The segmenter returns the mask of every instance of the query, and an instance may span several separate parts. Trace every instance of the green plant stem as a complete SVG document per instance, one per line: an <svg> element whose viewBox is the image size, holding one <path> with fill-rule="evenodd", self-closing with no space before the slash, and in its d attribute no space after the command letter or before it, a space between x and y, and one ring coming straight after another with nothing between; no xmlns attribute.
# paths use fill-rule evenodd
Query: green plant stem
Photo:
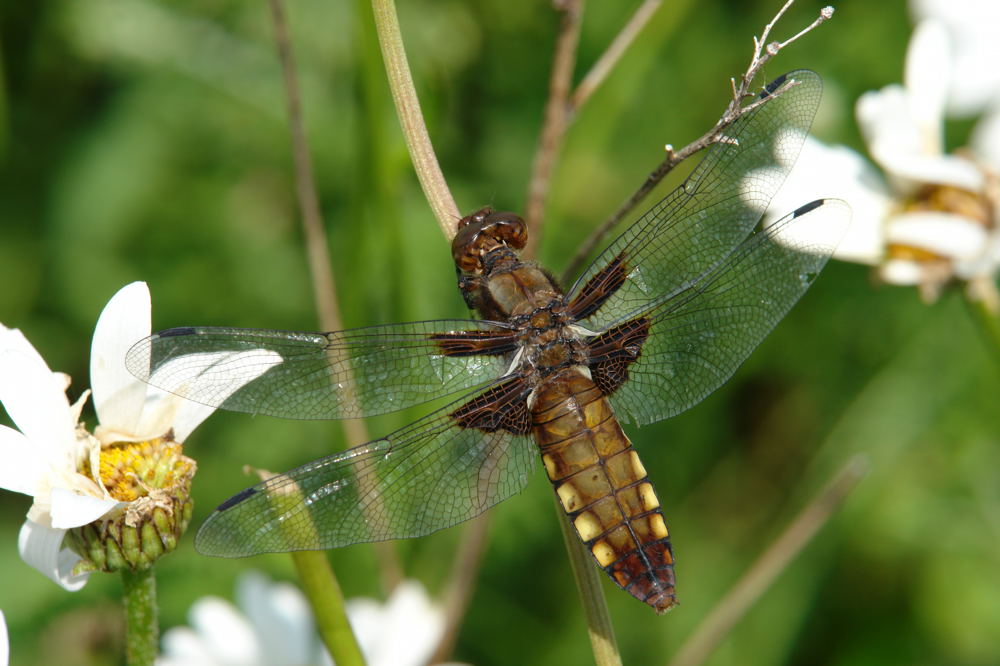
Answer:
<svg viewBox="0 0 1000 666"><path fill-rule="evenodd" d="M289 553L314 616L320 636L336 664L340 666L354 666L366 663L347 619L343 594L324 551L294 551ZM279 489L268 489L268 498L276 511L284 513L303 503L302 493L297 484L290 484ZM311 530L310 534L296 536L306 543L318 543L319 539L314 526L310 520L297 524L296 530ZM275 475L266 470L256 469L255 473L265 482ZM285 530L293 529L286 523L282 523ZM291 542L295 542L295 537L289 532Z"/></svg>
<svg viewBox="0 0 1000 666"><path fill-rule="evenodd" d="M371 0L379 42L397 114L416 173L429 203L446 238L450 239L455 235L456 225L461 216L445 180L431 143L407 60L393 0Z"/></svg>
<svg viewBox="0 0 1000 666"><path fill-rule="evenodd" d="M993 279L988 277L968 282L964 290L965 300L976 323L996 358L1000 361L1000 294Z"/></svg>
<svg viewBox="0 0 1000 666"><path fill-rule="evenodd" d="M554 497L558 523L561 529L577 587L582 601L587 622L589 639L597 666L621 666L622 662L618 649L599 574L591 556L579 539L558 500Z"/></svg>
<svg viewBox="0 0 1000 666"><path fill-rule="evenodd" d="M155 571L152 566L135 571L126 568L122 570L123 596L126 619L126 659L129 666L152 666L156 657L159 637L157 613Z"/></svg>
<svg viewBox="0 0 1000 666"><path fill-rule="evenodd" d="M363 666L365 661L347 618L342 591L333 573L325 553L321 551L299 551L291 554L302 587L311 605L320 635L337 666Z"/></svg>

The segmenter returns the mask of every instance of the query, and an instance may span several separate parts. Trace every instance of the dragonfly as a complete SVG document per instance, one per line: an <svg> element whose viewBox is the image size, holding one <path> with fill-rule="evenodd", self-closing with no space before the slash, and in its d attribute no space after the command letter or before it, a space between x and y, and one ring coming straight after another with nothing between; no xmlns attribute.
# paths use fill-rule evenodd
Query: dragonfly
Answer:
<svg viewBox="0 0 1000 666"><path fill-rule="evenodd" d="M518 257L528 238L525 223L518 215L484 208L461 219L452 247L460 294L479 318L399 323L332 332L307 332L215 327L180 327L161 331L133 345L125 360L130 371L152 385L194 401L222 409L294 419L352 419L386 413L450 396L448 404L379 439L312 461L239 492L214 510L196 535L196 548L205 555L227 557L341 547L357 543L417 537L469 520L524 489L539 457L561 506L596 563L620 587L661 614L677 604L671 536L655 488L621 424L649 424L687 410L725 382L812 283L832 253L850 211L843 202L827 198L808 203L766 227L761 217L796 159L818 106L822 87L818 74L800 69L765 85L755 106L733 123L682 183L612 241L565 292L547 271Z"/></svg>

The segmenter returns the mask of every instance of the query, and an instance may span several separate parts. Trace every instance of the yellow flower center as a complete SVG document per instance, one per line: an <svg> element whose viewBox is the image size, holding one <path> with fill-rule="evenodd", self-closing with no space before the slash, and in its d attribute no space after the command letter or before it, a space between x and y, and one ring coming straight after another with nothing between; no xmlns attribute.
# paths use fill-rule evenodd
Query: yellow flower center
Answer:
<svg viewBox="0 0 1000 666"><path fill-rule="evenodd" d="M100 454L99 476L102 483L115 500L131 502L148 495L150 490L170 489L182 481L189 479L194 470L193 461L182 455L182 445L164 437L136 442L116 442L102 447ZM91 476L89 461L85 461L83 472Z"/></svg>

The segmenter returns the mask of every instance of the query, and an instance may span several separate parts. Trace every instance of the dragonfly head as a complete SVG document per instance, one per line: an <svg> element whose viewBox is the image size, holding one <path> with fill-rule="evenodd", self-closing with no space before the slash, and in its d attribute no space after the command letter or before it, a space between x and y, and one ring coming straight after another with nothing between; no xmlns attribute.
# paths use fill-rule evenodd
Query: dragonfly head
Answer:
<svg viewBox="0 0 1000 666"><path fill-rule="evenodd" d="M482 275L485 271L483 260L488 253L502 247L507 247L516 251L524 248L527 238L526 222L519 216L509 212L497 212L487 206L459 220L457 233L453 240L452 247L453 257L457 267L463 272Z"/></svg>

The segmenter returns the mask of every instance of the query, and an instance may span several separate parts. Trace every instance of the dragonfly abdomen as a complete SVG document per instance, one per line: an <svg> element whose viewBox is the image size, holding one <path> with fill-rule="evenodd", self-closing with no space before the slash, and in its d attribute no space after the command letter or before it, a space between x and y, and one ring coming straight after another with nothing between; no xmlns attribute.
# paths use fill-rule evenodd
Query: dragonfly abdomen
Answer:
<svg viewBox="0 0 1000 666"><path fill-rule="evenodd" d="M536 395L532 407L532 426L545 468L561 504L578 534L601 568L623 589L661 613L675 605L673 557L668 531L653 487L631 443L621 428L607 399L582 368L569 368L546 382Z"/></svg>

